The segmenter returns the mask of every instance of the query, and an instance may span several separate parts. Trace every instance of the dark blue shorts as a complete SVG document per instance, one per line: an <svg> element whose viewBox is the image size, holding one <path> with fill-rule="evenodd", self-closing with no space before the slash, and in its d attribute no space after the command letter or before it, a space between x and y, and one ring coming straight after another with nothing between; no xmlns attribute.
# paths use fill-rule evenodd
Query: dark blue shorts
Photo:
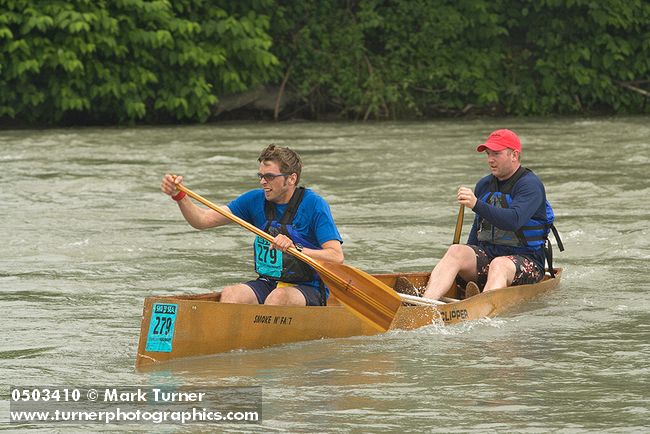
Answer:
<svg viewBox="0 0 650 434"><path fill-rule="evenodd" d="M260 304L263 304L268 296L278 285L278 281L273 280L263 277L243 283L248 285L254 292ZM326 305L325 291L311 285L299 284L291 284L291 286L297 288L302 293L305 298L307 306L322 306Z"/></svg>

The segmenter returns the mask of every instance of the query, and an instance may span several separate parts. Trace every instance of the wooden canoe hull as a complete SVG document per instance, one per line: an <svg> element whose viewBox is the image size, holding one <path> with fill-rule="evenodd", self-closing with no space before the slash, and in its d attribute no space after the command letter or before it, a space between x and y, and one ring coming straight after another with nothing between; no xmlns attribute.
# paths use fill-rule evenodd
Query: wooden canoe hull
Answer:
<svg viewBox="0 0 650 434"><path fill-rule="evenodd" d="M224 304L219 302L219 293L195 295L147 297L144 302L136 365L138 369L151 365L181 358L203 356L239 349L255 349L288 343L327 338L337 338L378 334L376 330L335 302L325 307L270 306L262 305ZM504 288L436 307L404 305L400 307L390 329L413 329L434 323L448 324L494 316L558 286L561 274L559 269L555 278L547 278L541 283ZM425 287L430 273L376 274L375 277L393 288L399 276L406 277L415 287ZM457 297L458 288L454 287L446 294L450 297ZM162 329L168 335L155 334Z"/></svg>

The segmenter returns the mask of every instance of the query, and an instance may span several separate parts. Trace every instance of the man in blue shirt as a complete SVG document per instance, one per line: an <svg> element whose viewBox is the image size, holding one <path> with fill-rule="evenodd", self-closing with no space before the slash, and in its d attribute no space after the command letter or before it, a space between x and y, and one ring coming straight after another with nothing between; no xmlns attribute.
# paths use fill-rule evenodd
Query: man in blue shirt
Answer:
<svg viewBox="0 0 650 434"><path fill-rule="evenodd" d="M545 190L541 180L531 171L521 166L520 161L522 150L520 140L512 130L503 129L492 132L485 143L478 146L477 151L486 153L491 174L478 181L473 192L469 187L459 187L456 197L459 203L473 210L476 216L466 245L458 244L451 246L432 272L424 296L433 299L438 299L446 293L457 277L460 285L475 281L479 290L488 291L512 285L534 283L543 279L545 272L545 260L544 245L552 219L552 211L547 204ZM470 283L469 288L476 285Z"/></svg>
<svg viewBox="0 0 650 434"><path fill-rule="evenodd" d="M287 251L291 246L314 259L338 263L343 263L342 239L335 224L328 203L313 191L299 186L302 164L300 156L288 147L269 145L259 156L258 178L262 188L248 191L229 203L225 208L235 215L274 236L274 241L270 243L261 237L256 237L253 246L255 269L259 276L254 280L225 287L221 294L221 303L235 303L281 305L325 305L329 291L312 268L290 255ZM211 209L199 207L175 187L182 182L182 177L165 174L160 189L177 202L184 217L191 226L198 229L205 229L228 224L232 221Z"/></svg>

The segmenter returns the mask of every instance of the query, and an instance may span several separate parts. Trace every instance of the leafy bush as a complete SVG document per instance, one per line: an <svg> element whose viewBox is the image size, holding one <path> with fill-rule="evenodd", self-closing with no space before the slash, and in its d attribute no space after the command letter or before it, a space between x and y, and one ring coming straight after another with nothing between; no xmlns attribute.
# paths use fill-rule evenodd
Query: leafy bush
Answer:
<svg viewBox="0 0 650 434"><path fill-rule="evenodd" d="M0 116L14 118L30 123L92 122L109 123L142 120L151 122L174 121L204 121L209 118L220 94L241 91L274 78L278 60L268 51L272 41L266 32L269 26L267 8L273 4L269 1L240 1L232 8L226 0L220 7L213 2L199 0L149 1L139 0L75 1L3 0L0 18Z"/></svg>
<svg viewBox="0 0 650 434"><path fill-rule="evenodd" d="M364 118L396 118L411 116L461 115L468 112L523 115L597 112L648 113L647 98L650 94L641 88L650 84L650 3L637 0L619 0L596 2L590 0L494 1L407 0L391 2L376 0L342 1L294 2L275 9L271 28L274 44L273 50L290 76L287 87L299 96L303 115L316 117L321 113L336 112L343 117Z"/></svg>
<svg viewBox="0 0 650 434"><path fill-rule="evenodd" d="M333 116L349 119L374 119L463 115L467 113L523 115L590 113L649 113L650 78L650 3L642 0L528 0L316 0L294 1L270 0L67 0L0 0L0 122L28 124L202 122L217 118L217 105L224 96L271 85L292 97L279 118Z"/></svg>

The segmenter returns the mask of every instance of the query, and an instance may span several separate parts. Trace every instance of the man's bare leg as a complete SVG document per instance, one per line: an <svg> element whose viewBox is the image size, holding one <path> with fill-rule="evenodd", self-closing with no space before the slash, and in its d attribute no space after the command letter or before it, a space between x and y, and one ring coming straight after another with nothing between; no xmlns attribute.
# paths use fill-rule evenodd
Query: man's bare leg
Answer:
<svg viewBox="0 0 650 434"><path fill-rule="evenodd" d="M296 287L290 286L284 286L276 288L270 293L265 302L266 305L287 305L306 306L306 300L304 295Z"/></svg>
<svg viewBox="0 0 650 434"><path fill-rule="evenodd" d="M467 281L476 280L477 275L476 264L476 253L472 248L466 245L456 244L449 247L446 253L433 270L430 276L424 297L437 300L447 292L458 274Z"/></svg>
<svg viewBox="0 0 650 434"><path fill-rule="evenodd" d="M516 272L516 267L513 261L507 257L495 257L490 263L487 281L483 291L485 292L505 287L511 285Z"/></svg>
<svg viewBox="0 0 650 434"><path fill-rule="evenodd" d="M221 293L220 301L224 303L257 304L258 304L257 297L251 287L245 284L237 284L233 285L224 287Z"/></svg>

